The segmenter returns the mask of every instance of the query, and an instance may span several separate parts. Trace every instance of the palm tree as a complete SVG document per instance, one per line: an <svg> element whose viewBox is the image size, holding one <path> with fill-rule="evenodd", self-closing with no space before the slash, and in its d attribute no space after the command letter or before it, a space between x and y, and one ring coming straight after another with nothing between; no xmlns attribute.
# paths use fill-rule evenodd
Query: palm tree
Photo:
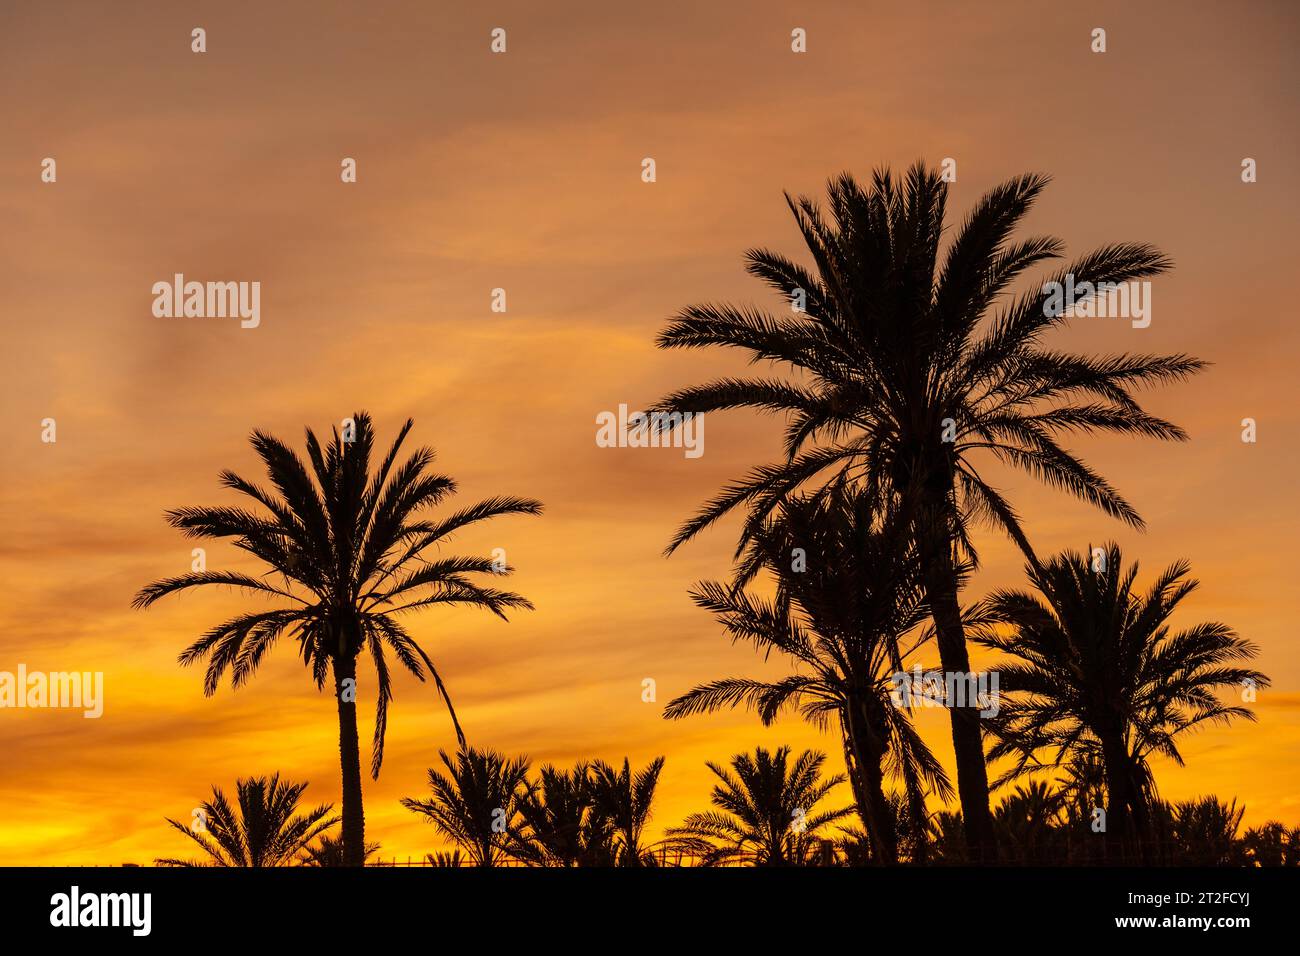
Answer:
<svg viewBox="0 0 1300 956"><path fill-rule="evenodd" d="M318 845L306 847L300 861L303 866L319 868L343 867L347 865L342 840L330 835L323 835ZM365 847L364 859L367 861L380 850L380 843L368 842Z"/></svg>
<svg viewBox="0 0 1300 956"><path fill-rule="evenodd" d="M298 801L309 784L281 781L278 774L236 780L237 808L230 803L220 788L214 786L212 799L202 802L189 825L167 818L168 823L197 844L209 858L206 863L167 858L156 859L155 864L166 866L271 867L286 866L316 838L338 823L340 818L331 814L332 804L323 804L303 813L298 813Z"/></svg>
<svg viewBox="0 0 1300 956"><path fill-rule="evenodd" d="M642 770L632 774L628 758L624 759L620 770L601 760L596 760L592 765L593 805L601 826L609 827L613 864L622 867L637 867L654 864L654 846L644 842L644 829L651 816L653 800L659 777L664 765L665 759L661 756L654 759Z"/></svg>
<svg viewBox="0 0 1300 956"><path fill-rule="evenodd" d="M1161 828L1172 841L1178 855L1174 863L1189 866L1240 866L1248 862L1244 846L1238 841L1238 831L1246 808L1237 806L1236 799L1227 804L1212 795L1172 805L1162 804L1158 809L1157 817Z"/></svg>
<svg viewBox="0 0 1300 956"><path fill-rule="evenodd" d="M1243 851L1253 865L1264 867L1300 867L1300 828L1289 828L1277 821L1269 821L1259 827L1248 829L1242 840Z"/></svg>
<svg viewBox="0 0 1300 956"><path fill-rule="evenodd" d="M931 858L940 863L964 864L969 862L969 848L965 838L965 830L963 821L959 812L939 811L929 819L928 836Z"/></svg>
<svg viewBox="0 0 1300 956"><path fill-rule="evenodd" d="M233 688L247 682L278 638L287 633L298 641L301 656L321 690L332 671L338 715L343 798L343 842L348 865L363 865L365 840L356 710L357 658L368 648L376 670L377 706L370 773L377 779L382 762L388 707L392 692L385 646L402 666L423 682L427 671L447 706L459 740L465 740L445 686L433 662L398 619L401 614L440 604L482 607L505 619L507 609L532 608L524 597L481 584L472 576L511 570L489 558L429 554L458 529L505 514L540 514L540 502L512 497L494 497L436 519L419 514L456 492L454 480L427 472L435 452L419 447L396 469L396 457L413 423L409 418L373 475L369 472L374 435L369 415L358 411L324 449L310 428L305 434L310 470L290 447L262 431L254 431L250 441L268 471L272 492L226 470L220 483L254 501L264 512L231 506L175 509L166 513L167 522L190 538L232 539L232 544L270 567L261 577L234 571L199 570L147 584L135 597L134 607L148 607L166 595L201 586L225 586L290 603L285 607L243 614L210 629L179 656L184 666L208 659L203 692L211 697L228 670Z"/></svg>
<svg viewBox="0 0 1300 956"><path fill-rule="evenodd" d="M1019 786L1002 801L993 814L1000 842L1006 849L1008 859L1017 863L1041 866L1062 860L1065 855L1064 837L1065 831L1061 817L1067 798L1065 793L1054 789L1044 781L1032 781L1026 786Z"/></svg>
<svg viewBox="0 0 1300 956"><path fill-rule="evenodd" d="M596 791L590 763L580 762L570 770L561 770L549 765L542 766L538 781L530 781L518 805L522 826L510 853L517 858L533 865L566 867L612 865L614 861L611 820L600 812L596 805Z"/></svg>
<svg viewBox="0 0 1300 956"><path fill-rule="evenodd" d="M1107 831L1124 839L1151 838L1148 810L1154 798L1154 784L1147 758L1156 753L1183 764L1176 742L1181 735L1202 725L1255 717L1249 709L1222 702L1215 692L1245 685L1268 686L1268 679L1258 671L1234 663L1255 657L1256 648L1223 623L1203 623L1173 634L1168 621L1177 607L1198 585L1185 561L1175 562L1160 575L1145 594L1135 592L1136 563L1125 570L1117 544L1094 551L1092 561L1070 550L1026 570L1038 595L1008 589L994 593L974 613L976 642L1009 655L1015 662L999 665L1001 709L989 726L996 739L989 758L1015 755L1018 761L1006 778L1043 767L1038 754L1055 750L1050 762L1060 765L1066 758L1090 758L1102 764L1108 800Z"/></svg>
<svg viewBox="0 0 1300 956"><path fill-rule="evenodd" d="M730 759L734 774L710 761L707 766L721 781L713 787L711 800L718 811L690 814L682 827L670 829L667 835L701 857L703 865L710 866L743 860L757 866L785 866L805 863L820 846L819 830L854 813L854 807L818 812L814 809L830 791L847 779L841 773L822 780L821 771L826 755L808 749L791 763L789 747L783 746L772 753L759 746L753 754L736 754Z"/></svg>
<svg viewBox="0 0 1300 956"><path fill-rule="evenodd" d="M524 758L509 759L494 751L482 751L469 747L460 751L454 760L444 750L438 753L449 774L445 776L431 767L428 771L428 783L433 796L426 801L405 797L400 801L407 809L425 816L445 836L464 852L474 867L490 867L498 865L508 853L519 827L519 806L527 786L528 759Z"/></svg>
<svg viewBox="0 0 1300 956"><path fill-rule="evenodd" d="M778 510L778 514L755 531L733 587L705 581L691 592L696 604L716 614L733 640L750 640L765 659L774 651L794 662L797 672L772 682L728 677L696 687L667 704L664 717L674 718L736 706L752 707L767 726L786 708L797 707L803 717L823 727L833 719L838 723L849 778L876 860L897 863L897 818L882 784L890 773L903 779L914 834L913 852L924 858L925 788L947 800L952 791L944 770L916 733L895 681L910 656L929 639L917 631L928 615L916 552L896 514L876 523L876 506L865 496L838 482L827 496L792 496ZM743 588L762 566L776 577L777 595L768 601ZM911 633L910 647L900 644ZM799 553L798 567L790 558Z"/></svg>
<svg viewBox="0 0 1300 956"><path fill-rule="evenodd" d="M792 489L844 474L898 503L916 535L942 666L949 674L971 671L958 599L962 560L977 558L970 533L977 522L1002 530L1031 558L1033 553L1013 505L985 478L986 459L1022 470L1140 528L1142 519L1117 490L1057 441L1060 433L1106 431L1177 440L1187 437L1176 425L1146 413L1132 396L1134 388L1182 379L1204 365L1185 355L1083 356L1047 347L1043 337L1075 314L1053 307L1054 290L1043 284L1013 297L1011 288L1031 267L1062 255L1063 243L1050 236L1013 240L1015 229L1049 180L1044 175L1022 175L985 194L940 255L948 185L918 162L901 180L882 169L865 188L845 173L828 185L829 215L810 199L785 197L816 267L812 271L766 248L747 252L748 271L783 296L788 306L779 316L741 305L705 304L688 307L662 332L657 343L664 348L732 347L747 352L753 361L795 369L796 377L730 377L671 393L652 409L651 421L661 428L675 427L685 415L743 407L786 416L784 457L729 485L680 528L667 550L672 551L736 508L748 508L741 546ZM979 717L969 708L950 709L962 810L969 840L985 855L993 840ZM1089 253L1050 279L1086 290L1160 274L1171 262L1149 244L1117 244Z"/></svg>

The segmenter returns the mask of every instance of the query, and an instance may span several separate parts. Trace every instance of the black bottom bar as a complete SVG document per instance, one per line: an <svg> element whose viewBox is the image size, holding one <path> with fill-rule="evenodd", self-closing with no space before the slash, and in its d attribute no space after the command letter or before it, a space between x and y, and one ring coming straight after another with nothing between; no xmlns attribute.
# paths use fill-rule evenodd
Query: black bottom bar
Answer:
<svg viewBox="0 0 1300 956"><path fill-rule="evenodd" d="M130 945L147 940L207 944L255 938L266 943L365 941L386 945L404 940L459 947L464 933L497 947L528 945L574 932L614 933L603 947L599 936L585 936L581 953L623 946L636 937L668 947L711 939L730 947L745 939L762 942L814 933L860 935L862 943L894 937L902 946L941 939L965 947L1019 939L1036 930L1068 933L1069 939L1134 935L1185 939L1191 933L1226 944L1262 930L1274 938L1296 931L1297 869L975 868L878 869L454 870L423 868L232 870L208 869L26 868L0 869L0 905L6 942L36 938L114 939Z"/></svg>

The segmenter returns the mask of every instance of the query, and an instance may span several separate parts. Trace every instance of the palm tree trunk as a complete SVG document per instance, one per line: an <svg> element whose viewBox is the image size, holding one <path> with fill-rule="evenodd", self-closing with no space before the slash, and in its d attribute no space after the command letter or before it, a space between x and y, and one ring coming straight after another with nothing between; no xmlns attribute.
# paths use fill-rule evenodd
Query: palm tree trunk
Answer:
<svg viewBox="0 0 1300 956"><path fill-rule="evenodd" d="M1116 840L1127 855L1136 851L1143 863L1149 862L1149 848L1144 840L1147 836L1146 816L1136 779L1136 772L1121 733L1108 734L1102 741L1107 785L1108 808L1107 831L1116 834Z"/></svg>
<svg viewBox="0 0 1300 956"><path fill-rule="evenodd" d="M883 785L883 776L879 762L869 762L864 771L868 782L867 792L872 811L871 816L876 822L875 832L871 834L877 861L885 865L895 865L898 861L897 841L892 808L884 794Z"/></svg>
<svg viewBox="0 0 1300 956"><path fill-rule="evenodd" d="M859 801L860 814L866 824L873 854L878 862L889 865L897 864L897 844L892 809L884 794L882 764L885 749L877 736L872 733L862 707L855 701L850 701L846 709L845 741L852 758L850 770L857 774L852 786Z"/></svg>
<svg viewBox="0 0 1300 956"><path fill-rule="evenodd" d="M846 725L842 729L842 739L847 774L861 821L866 829L870 832L871 824L870 815L860 764L855 752L855 747L850 736Z"/></svg>
<svg viewBox="0 0 1300 956"><path fill-rule="evenodd" d="M910 764L905 763L903 773L911 834L910 847L910 861L915 864L928 864L929 858L928 815L926 810L925 797L921 787L921 783Z"/></svg>
<svg viewBox="0 0 1300 956"><path fill-rule="evenodd" d="M960 801L967 845L972 862L996 861L996 845L988 798L989 789L978 710L967 701L968 706L949 708ZM922 557L926 592L936 630L941 664L947 674L969 674L970 667L957 593L957 576L945 522L930 522Z"/></svg>
<svg viewBox="0 0 1300 956"><path fill-rule="evenodd" d="M354 656L334 657L333 668L339 720L339 745L342 781L342 845L345 866L364 866L364 822L361 769L356 715L355 684L356 662ZM345 701L344 682L350 678L353 682Z"/></svg>

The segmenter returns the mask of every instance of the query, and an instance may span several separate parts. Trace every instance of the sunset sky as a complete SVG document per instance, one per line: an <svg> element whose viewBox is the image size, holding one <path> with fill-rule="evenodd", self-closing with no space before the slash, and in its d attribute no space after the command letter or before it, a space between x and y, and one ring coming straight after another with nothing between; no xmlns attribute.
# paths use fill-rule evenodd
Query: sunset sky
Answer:
<svg viewBox="0 0 1300 956"><path fill-rule="evenodd" d="M1257 665L1274 680L1255 705L1259 720L1187 739L1185 767L1155 765L1163 797L1237 796L1251 825L1273 817L1300 826L1300 640L1296 627L1297 372L1297 7L1288 3L815 3L475 4L469 13L436 3L11 3L0 5L0 292L4 298L0 669L104 671L103 719L60 710L0 710L0 865L141 863L190 852L163 817L185 819L212 785L270 771L310 782L306 802L340 801L336 710L284 640L248 687L202 696L202 670L179 668L175 656L204 629L260 601L214 589L133 612L129 600L142 583L189 570L191 546L161 520L168 507L234 502L216 481L222 468L261 478L246 436L256 426L300 446L304 425L324 430L359 408L371 411L385 444L408 415L468 502L497 493L541 498L545 516L501 519L456 541L467 554L506 548L516 588L537 606L505 623L479 612L436 610L406 621L445 676L470 742L546 762L667 758L653 825L656 832L707 806L712 761L759 744L822 748L839 768L838 740L790 718L766 730L747 712L664 722L661 705L702 680L762 672L750 648L731 645L686 594L693 581L727 574L735 528L723 525L669 559L660 553L679 522L725 482L780 454L780 423L744 413L708 417L704 453L597 447L595 416L741 367L734 356L659 352L653 338L673 313L692 301L729 300L784 307L743 272L743 250L764 245L807 262L781 191L818 195L831 174L954 157L959 172L947 205L954 224L989 186L1031 169L1054 177L1027 228L1060 236L1073 256L1110 241L1153 241L1177 266L1155 282L1150 328L1108 319L1077 320L1054 344L1087 352L1188 352L1215 363L1205 375L1149 395L1149 408L1187 428L1189 444L1083 439L1072 444L1140 509L1150 528L1141 534L1024 477L997 471L1041 554L1115 540L1150 573L1184 557L1203 584L1174 623L1224 620L1262 648ZM401 860L442 846L434 830L397 801L425 794L425 771L456 738L432 687L398 675L382 778L365 782L367 837ZM261 327L226 319L155 318L150 287L181 272L189 279L261 282ZM985 534L982 570L965 597L1024 581L1012 544ZM951 768L947 714L920 715L926 738ZM368 762L374 686L367 666L360 681L363 762ZM211 545L208 566L250 568L230 546ZM489 30L507 29L507 53L489 53ZM342 158L357 159L358 182L340 182ZM807 30L807 54L790 52L792 28ZM506 289L508 312L490 312L491 289ZM1240 441L1244 417L1258 421L1258 443ZM1107 53L1090 52L1093 28L1107 29ZM192 28L207 30L207 53L191 53ZM1241 182L1244 157L1258 161L1258 183ZM57 183L41 182L43 158L57 160ZM657 704L641 701L642 679L657 681ZM57 420L57 443L40 441L44 418ZM657 182L641 182L644 157L656 159Z"/></svg>

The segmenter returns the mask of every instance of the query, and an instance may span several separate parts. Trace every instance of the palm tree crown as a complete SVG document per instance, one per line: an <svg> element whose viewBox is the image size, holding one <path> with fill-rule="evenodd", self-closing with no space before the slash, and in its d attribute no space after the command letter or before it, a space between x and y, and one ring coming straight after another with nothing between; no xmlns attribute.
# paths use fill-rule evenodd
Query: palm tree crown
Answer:
<svg viewBox="0 0 1300 956"><path fill-rule="evenodd" d="M727 487L681 528L668 547L671 551L736 508L748 508L741 548L793 489L848 474L878 501L895 501L916 531L943 668L950 673L970 672L957 594L961 555L974 559L971 525L982 521L1004 531L1031 557L1033 552L1013 506L985 479L983 458L1018 468L1140 527L1140 516L1110 483L1057 441L1059 435L1096 430L1183 440L1182 429L1143 410L1132 393L1138 387L1185 378L1204 364L1185 355L1080 356L1051 348L1044 338L1076 313L1051 307L1053 295L1046 283L1012 294L1029 269L1063 254L1063 242L1044 235L1015 240L1015 230L1049 180L1043 175L1022 175L986 193L943 250L947 188L939 173L918 163L897 180L888 170L877 171L865 187L845 173L829 183L827 212L809 198L786 198L815 267L812 271L775 252L756 248L747 253L748 271L786 299L783 313L711 302L685 308L658 338L661 348L735 347L757 362L794 370L795 377L730 377L673 392L653 409L670 428L681 416L743 407L785 416L785 456ZM968 708L950 710L963 814L972 844L986 854L993 838L979 721ZM1170 261L1150 245L1124 243L1091 252L1048 279L1085 289L1142 279L1166 271Z"/></svg>
<svg viewBox="0 0 1300 956"><path fill-rule="evenodd" d="M522 826L512 848L512 854L526 863L547 866L609 866L615 862L612 821L597 805L597 787L590 762L580 762L568 771L548 765L542 766L538 780L530 782L519 804Z"/></svg>
<svg viewBox="0 0 1300 956"><path fill-rule="evenodd" d="M633 773L627 757L619 769L600 759L592 763L592 779L594 810L610 829L612 843L611 850L615 865L626 867L639 867L653 862L654 845L645 843L644 830L651 817L655 792L665 762L662 756L652 760L645 768Z"/></svg>
<svg viewBox="0 0 1300 956"><path fill-rule="evenodd" d="M733 706L749 706L768 725L786 708L797 707L802 717L822 727L835 720L841 733L850 780L875 853L884 861L894 862L896 820L881 783L888 769L903 780L918 825L924 826L924 789L929 788L946 800L952 793L946 774L912 726L907 709L894 700L894 676L904 670L906 659L929 640L921 628L928 615L914 549L896 518L877 522L878 510L868 497L837 481L827 497L795 496L786 501L775 516L756 531L733 586L704 581L691 592L697 604L716 614L733 640L750 641L765 658L774 651L788 658L799 671L773 681L726 677L697 687L667 704L665 716L672 719ZM743 588L762 566L776 581L776 595L769 601Z"/></svg>
<svg viewBox="0 0 1300 956"><path fill-rule="evenodd" d="M1208 622L1174 633L1169 620L1180 603L1198 587L1186 562L1178 561L1160 574L1145 593L1136 592L1137 563L1124 567L1119 546L1111 544L1086 556L1068 551L1026 569L1038 595L1010 589L993 593L971 616L978 621L975 641L1009 655L1012 662L998 665L1002 698L999 715L989 723L996 740L989 757L1017 756L1009 776L1039 767L1038 754L1047 750L1051 763L1096 761L1103 765L1112 817L1124 822L1131 813L1141 831L1154 793L1148 757L1157 753L1182 764L1176 740L1182 735L1205 724L1255 718L1250 709L1223 701L1217 690L1269 685L1263 673L1236 663L1255 657L1256 648L1223 623Z"/></svg>
<svg viewBox="0 0 1300 956"><path fill-rule="evenodd" d="M358 411L324 448L310 428L305 434L310 468L284 442L257 430L250 441L266 468L273 492L225 470L221 484L252 500L261 510L232 506L181 508L166 513L167 522L190 538L230 539L235 547L269 566L270 573L258 576L236 571L196 570L149 584L137 594L133 606L146 608L167 595L200 586L226 586L270 598L287 606L243 614L211 628L179 656L185 666L207 658L204 693L212 696L227 672L235 688L248 681L277 640L286 633L297 640L301 657L321 689L332 669L340 720L340 752L344 783L344 841L352 866L363 863L364 839L355 709L357 656L367 650L378 678L371 772L377 779L382 763L389 702L393 699L387 652L421 681L430 676L447 706L459 741L465 741L447 690L431 658L400 622L400 615L439 604L483 607L504 619L509 609L532 608L524 597L479 582L475 576L507 574L511 568L488 557L460 557L436 553L452 534L474 523L507 514L540 514L541 504L531 499L497 496L437 518L420 513L446 500L457 489L453 479L428 472L435 452L417 447L400 466L396 458L413 423L409 418L371 475L374 434L369 415Z"/></svg>
<svg viewBox="0 0 1300 956"><path fill-rule="evenodd" d="M825 754L806 750L791 763L789 747L783 746L772 752L757 746L753 755L741 753L731 757L732 772L710 761L707 766L719 779L712 792L712 801L718 811L688 815L683 827L670 830L669 835L701 854L704 866L741 860L760 866L794 865L806 862L820 830L854 812L853 807L817 812L814 807L847 778L842 773L824 779L820 776Z"/></svg>
<svg viewBox="0 0 1300 956"><path fill-rule="evenodd" d="M300 814L297 805L308 784L281 781L278 773L271 776L236 780L237 806L232 806L220 788L214 786L212 798L202 803L189 825L169 818L167 822L197 844L207 856L207 861L199 863L170 858L156 860L157 864L170 866L267 867L286 866L296 862L295 856L306 849L313 840L338 823L340 818L331 814L332 804L324 804Z"/></svg>
<svg viewBox="0 0 1300 956"><path fill-rule="evenodd" d="M430 799L422 800L406 797L401 802L408 809L424 816L445 836L466 853L474 866L485 867L497 866L509 852L519 828L519 806L527 787L528 760L524 758L507 758L500 753L467 747L453 758L441 750L440 757L448 772L446 776L431 767L428 771L428 782L432 794Z"/></svg>

